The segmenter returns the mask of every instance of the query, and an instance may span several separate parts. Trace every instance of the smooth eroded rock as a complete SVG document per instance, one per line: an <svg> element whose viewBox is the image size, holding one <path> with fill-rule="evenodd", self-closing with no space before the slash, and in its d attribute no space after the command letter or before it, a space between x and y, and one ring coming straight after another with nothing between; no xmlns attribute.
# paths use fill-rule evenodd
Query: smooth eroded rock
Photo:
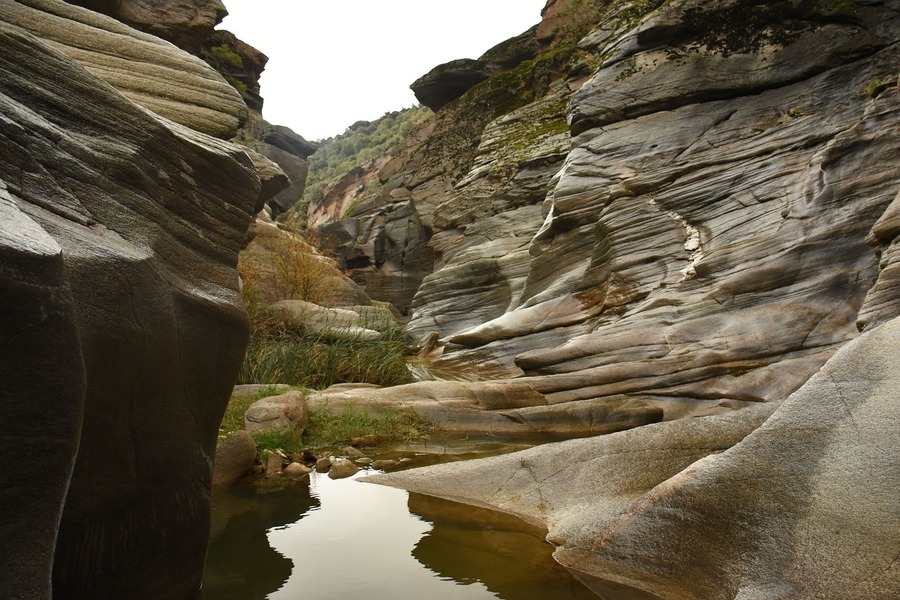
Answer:
<svg viewBox="0 0 900 600"><path fill-rule="evenodd" d="M263 435L277 433L289 433L299 435L307 427L309 420L309 414L305 396L302 391L293 390L280 395L269 396L256 401L244 412L244 430L252 435Z"/></svg>
<svg viewBox="0 0 900 600"><path fill-rule="evenodd" d="M257 456L256 444L252 438L246 431L239 430L230 433L217 443L215 454L212 479L212 486L228 486L242 477L250 470Z"/></svg>
<svg viewBox="0 0 900 600"><path fill-rule="evenodd" d="M123 26L69 5L50 1L37 3L0 2L0 170L5 206L15 205L12 240L26 236L32 259L11 262L3 269L24 268L16 286L34 279L8 302L4 314L25 319L8 330L24 332L35 342L51 325L57 333L37 350L24 341L16 350L22 357L5 364L43 365L41 356L55 355L56 366L46 365L33 385L55 403L47 421L45 449L57 448L41 498L66 493L60 520L35 522L35 533L22 538L21 556L35 560L29 570L48 567L53 549L53 597L185 598L199 588L206 546L212 463L218 425L241 361L250 326L239 304L235 263L259 190L259 180L242 149L159 117L138 106L68 55L95 54L63 44L60 40L103 46L109 56L149 55L181 65L180 51L171 46L159 47ZM205 76L187 68L183 80L207 91ZM22 31L20 25L51 37L47 44ZM55 509L45 503L41 509L50 519ZM44 588L51 574L43 572ZM70 481L66 474L74 458Z"/></svg>
<svg viewBox="0 0 900 600"><path fill-rule="evenodd" d="M222 138L233 138L238 127L247 117L247 109L238 92L213 69L201 60L152 35L140 32L106 16L56 0L25 0L0 3L0 21L20 31L30 33L43 40L46 44L80 64L94 76L119 90L125 97L159 115L198 131Z"/></svg>

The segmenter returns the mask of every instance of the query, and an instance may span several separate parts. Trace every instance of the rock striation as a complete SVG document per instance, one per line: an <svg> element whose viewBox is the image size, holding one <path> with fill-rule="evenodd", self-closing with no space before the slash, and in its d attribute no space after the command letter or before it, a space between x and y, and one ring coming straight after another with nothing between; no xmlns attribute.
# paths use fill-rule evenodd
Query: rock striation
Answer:
<svg viewBox="0 0 900 600"><path fill-rule="evenodd" d="M893 598L900 590L900 575L895 567L900 543L895 533L900 522L900 504L894 491L900 479L900 462L891 442L896 438L896 391L900 382L900 364L889 351L900 341L900 318L866 332L837 352L817 374L778 407L771 403L723 415L675 421L589 439L573 440L498 457L368 477L372 481L474 504L493 506L549 528L548 539L558 546L553 556L602 597L703 599L840 598Z"/></svg>
<svg viewBox="0 0 900 600"><path fill-rule="evenodd" d="M26 461L8 461L0 471L3 534L8 550L0 554L3 598L51 598L73 598L186 598L198 590L208 536L211 468L218 426L238 370L248 335L248 319L241 308L235 264L260 193L260 179L245 151L208 134L231 137L246 110L234 90L207 65L164 42L81 8L49 0L0 3L0 234L4 381L0 402L5 431L0 442L6 456L24 456Z"/></svg>
<svg viewBox="0 0 900 600"><path fill-rule="evenodd" d="M170 42L192 54L196 54L213 30L228 14L221 0L194 0L187 2L180 0L76 0L69 3L87 8L98 13L109 15L133 28L146 32Z"/></svg>
<svg viewBox="0 0 900 600"><path fill-rule="evenodd" d="M351 217L322 228L343 244L347 265L366 264L365 288L376 299L401 301L410 295L408 332L420 339L435 332L440 342L429 357L431 372L475 366L488 376L521 377L555 404L627 395L662 406L668 418L700 413L723 401L732 406L786 398L862 328L896 315L895 243L897 78L897 13L894 4L774 6L735 1L711 6L698 2L612 3L568 21L577 3L551 2L534 34L546 50L477 84L438 111L423 142L414 141L377 172L384 189L355 208Z"/></svg>
<svg viewBox="0 0 900 600"><path fill-rule="evenodd" d="M161 116L200 132L226 139L234 136L238 127L247 117L247 108L237 91L209 66L155 36L138 32L118 22L87 10L54 0L11 0L0 3L0 19L8 26L35 35L46 44L77 62L97 78L113 86L127 98Z"/></svg>
<svg viewBox="0 0 900 600"><path fill-rule="evenodd" d="M73 3L112 17L124 24L152 34L141 40L152 46L142 46L131 43L122 45L109 57L103 47L115 47L118 37L105 37L82 40L77 33L54 28L53 34L63 50L68 46L74 58L86 63L93 72L126 93L133 100L168 118L218 137L233 139L254 152L254 159L260 169L272 169L263 164L266 159L274 162L287 180L264 200L271 218L286 210L301 198L308 170L307 158L317 147L286 127L271 124L262 119L263 100L260 94L259 79L268 60L267 56L226 30L214 30L228 12L219 0L184 2L169 0L128 0L120 2L101 0L81 0ZM219 93L229 96L229 104L217 108L234 114L236 121L226 121L220 116L212 123L203 123L211 116L204 110L197 110L198 105L207 109ZM113 36L129 30L111 26L108 20L99 26L83 13L69 13L57 6L51 9L65 18L87 18L91 27L108 27ZM172 56L156 65L133 72L133 62L142 62L141 54L167 53ZM202 59L221 76L217 76L182 53L174 52L161 40L166 40ZM6 16L28 30L28 12ZM190 82L201 74L208 80L204 88ZM37 3L33 5L49 11L53 5ZM50 37L45 28L37 27L43 37ZM90 50L91 54L83 55L79 50ZM228 85L222 87L222 77Z"/></svg>
<svg viewBox="0 0 900 600"><path fill-rule="evenodd" d="M889 390L896 387L896 362L891 351L900 312L898 257L900 2L612 2L590 7L562 0L548 3L534 34L538 50L514 66L494 71L457 94L453 72L440 108L421 134L378 167L379 189L322 231L343 231L343 254L383 274L367 274L365 289L376 299L400 298L395 281L417 288L407 306L409 332L423 341L421 370L441 378L467 376L488 382L431 382L394 390L345 392L347 402L392 400L426 412L425 400L467 411L466 427L548 409L574 416L589 408L618 406L663 411L650 425L602 438L545 446L524 455L387 477L392 484L507 510L547 524L559 558L602 595L642 598L883 598L899 594L896 541L882 533L895 530L900 510L890 491L900 471L884 439L898 437ZM504 387L519 405L494 408L477 402L479 390ZM559 417L527 421L536 430Z"/></svg>

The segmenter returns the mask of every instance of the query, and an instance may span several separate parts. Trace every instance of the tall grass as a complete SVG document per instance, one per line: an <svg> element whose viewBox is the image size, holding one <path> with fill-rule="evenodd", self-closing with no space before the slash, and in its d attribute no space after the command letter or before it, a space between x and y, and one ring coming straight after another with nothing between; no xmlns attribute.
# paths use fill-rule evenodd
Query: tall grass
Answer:
<svg viewBox="0 0 900 600"><path fill-rule="evenodd" d="M406 364L410 346L400 329L384 332L377 340L334 339L324 335L309 334L302 326L274 319L255 319L238 383L283 383L321 390L337 383L366 383L389 386L412 382L412 378Z"/></svg>

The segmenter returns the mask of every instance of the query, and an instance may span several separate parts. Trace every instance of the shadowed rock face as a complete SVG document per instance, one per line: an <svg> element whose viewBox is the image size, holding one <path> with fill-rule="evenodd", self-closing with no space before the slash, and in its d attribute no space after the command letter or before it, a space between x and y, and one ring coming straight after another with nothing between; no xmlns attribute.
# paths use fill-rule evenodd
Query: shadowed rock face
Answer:
<svg viewBox="0 0 900 600"><path fill-rule="evenodd" d="M302 197L309 168L307 160L317 147L287 127L272 124L260 118L251 118L239 131L235 141L274 162L290 179L289 185L270 198L267 203L270 213L274 217L290 208Z"/></svg>
<svg viewBox="0 0 900 600"><path fill-rule="evenodd" d="M239 305L235 264L261 185L247 155L237 147L162 118L129 100L133 86L121 92L92 72L103 68L91 51L61 43L62 36L100 45L109 31L118 33L106 62L127 60L115 50L142 51L149 38L109 20L62 3L0 4L0 188L4 353L4 384L0 393L4 456L42 457L38 466L11 460L1 469L4 538L12 552L3 552L0 597L49 599L52 561L54 598L186 598L199 587L208 531L210 469L218 425L242 357L249 324ZM175 59L185 63L195 94L214 97L223 84L200 62L164 44L155 54L167 70ZM50 40L46 44L18 28L25 26L38 35L45 26ZM144 62L141 67L151 72L161 64ZM157 99L148 98L147 107L159 106Z"/></svg>

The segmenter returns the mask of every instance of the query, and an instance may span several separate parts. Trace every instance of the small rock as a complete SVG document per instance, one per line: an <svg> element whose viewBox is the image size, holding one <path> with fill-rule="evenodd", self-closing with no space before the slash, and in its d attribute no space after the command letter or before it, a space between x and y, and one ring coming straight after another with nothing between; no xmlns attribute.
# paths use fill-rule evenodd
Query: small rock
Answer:
<svg viewBox="0 0 900 600"><path fill-rule="evenodd" d="M362 457L364 458L359 458L355 460L356 463L366 465L373 463L373 459L366 457Z"/></svg>
<svg viewBox="0 0 900 600"><path fill-rule="evenodd" d="M348 457L348 458L353 459L361 458L365 456L365 454L356 448L352 446L348 446L342 449L342 453Z"/></svg>
<svg viewBox="0 0 900 600"><path fill-rule="evenodd" d="M213 486L224 486L229 485L247 473L252 467L256 457L256 446L250 435L244 431L233 431L219 442L216 448L212 480Z"/></svg>
<svg viewBox="0 0 900 600"><path fill-rule="evenodd" d="M328 457L324 457L317 460L315 466L316 472L320 473L324 473L328 472L332 465L332 460Z"/></svg>
<svg viewBox="0 0 900 600"><path fill-rule="evenodd" d="M403 457L399 459L399 461L404 463L413 461L412 460L412 459L408 457Z"/></svg>
<svg viewBox="0 0 900 600"><path fill-rule="evenodd" d="M339 479L351 476L360 470L359 468L348 459L344 458L339 458L332 462L332 466L328 472L328 477L332 479Z"/></svg>
<svg viewBox="0 0 900 600"><path fill-rule="evenodd" d="M292 479L300 479L309 475L312 469L298 462L292 462L282 470L283 475Z"/></svg>
<svg viewBox="0 0 900 600"><path fill-rule="evenodd" d="M351 438L350 445L357 448L362 447L373 447L377 445L378 438L374 435L367 435Z"/></svg>
<svg viewBox="0 0 900 600"><path fill-rule="evenodd" d="M399 462L395 460L376 460L369 465L375 469L381 470L392 467L397 466Z"/></svg>
<svg viewBox="0 0 900 600"><path fill-rule="evenodd" d="M283 460L278 454L271 452L265 456L265 473L266 477L271 477L280 473L283 465Z"/></svg>

